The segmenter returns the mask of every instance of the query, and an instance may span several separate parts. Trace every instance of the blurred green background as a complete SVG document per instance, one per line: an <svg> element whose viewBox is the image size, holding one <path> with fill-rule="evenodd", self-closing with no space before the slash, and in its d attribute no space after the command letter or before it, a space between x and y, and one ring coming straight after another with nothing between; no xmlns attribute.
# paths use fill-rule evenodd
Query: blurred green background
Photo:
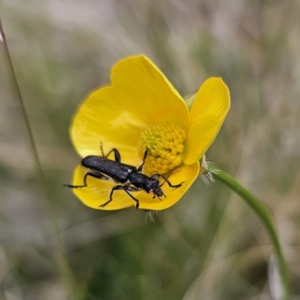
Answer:
<svg viewBox="0 0 300 300"><path fill-rule="evenodd" d="M0 11L21 89L50 192L51 205L47 202L35 166L24 121L13 88L2 45L0 47L0 299L11 300L119 299L168 300L225 299L278 299L278 281L272 246L264 228L259 220L243 201L218 182L207 188L200 178L181 201L169 210L160 212L153 223L145 220L145 212L130 209L116 212L94 211L82 205L68 189L62 189L62 183L70 183L74 168L80 161L70 142L68 131L73 114L80 103L91 90L109 83L110 69L120 59L130 55L143 53L150 57L166 75L183 96L196 91L203 81L210 76L221 76L230 88L232 100L232 108L215 142L208 152L208 158L235 177L261 199L268 208L277 226L289 267L293 299L300 299L300 195L300 1L259 1L239 0L217 1L176 0L172 1L130 0L73 1L3 0L0 5ZM58 237L52 233L56 221L65 251L57 244ZM62 267L66 261L69 266L60 270L56 262Z"/></svg>

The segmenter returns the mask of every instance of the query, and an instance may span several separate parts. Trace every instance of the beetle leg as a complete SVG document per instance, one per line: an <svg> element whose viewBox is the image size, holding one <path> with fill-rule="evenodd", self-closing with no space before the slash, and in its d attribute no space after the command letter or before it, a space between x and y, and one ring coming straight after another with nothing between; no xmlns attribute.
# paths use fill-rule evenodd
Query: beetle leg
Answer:
<svg viewBox="0 0 300 300"><path fill-rule="evenodd" d="M65 187L74 188L82 188L87 186L87 176L89 176L99 179L105 180L109 180L110 178L98 172L90 171L91 172L87 172L84 177L84 185L74 185L64 184Z"/></svg>
<svg viewBox="0 0 300 300"><path fill-rule="evenodd" d="M136 187L130 186L125 186L124 190L136 203L136 209L140 208L139 207L139 200L134 197L131 193L128 192L131 191L138 191L141 189Z"/></svg>
<svg viewBox="0 0 300 300"><path fill-rule="evenodd" d="M116 148L113 148L113 149L109 151L107 155L104 154L103 145L102 141L101 143L100 141L100 149L102 156L102 157L106 157L107 158L113 151L114 153L114 155L115 161L120 162L121 162L121 156L119 152Z"/></svg>
<svg viewBox="0 0 300 300"><path fill-rule="evenodd" d="M115 161L120 162L121 162L121 156L119 152L116 148L113 148L113 149L109 151L107 155L105 155L106 159L113 151L114 153L114 155Z"/></svg>
<svg viewBox="0 0 300 300"><path fill-rule="evenodd" d="M100 206L100 207L104 207L110 203L113 199L113 194L115 190L124 190L135 202L136 200L136 208L140 207L139 206L139 202L138 199L137 199L128 192L131 191L139 191L140 189L138 188L126 185L117 185L113 187L110 193L110 197L108 201L101 205Z"/></svg>
<svg viewBox="0 0 300 300"><path fill-rule="evenodd" d="M155 174L150 178L155 179L156 179L160 177L164 179L164 181L161 185L160 183L160 187L161 187L167 182L168 185L173 188L177 188L181 187L184 182L180 182L182 183L176 185L172 185L170 181L163 175L159 174Z"/></svg>
<svg viewBox="0 0 300 300"><path fill-rule="evenodd" d="M139 167L137 171L138 172L142 172L143 167L145 163L146 158L148 153L148 149L147 149L144 154L143 160L141 165Z"/></svg>
<svg viewBox="0 0 300 300"><path fill-rule="evenodd" d="M113 187L110 193L110 196L108 201L101 205L100 206L100 207L104 207L108 204L113 200L112 195L113 197L113 192L116 190L124 189L124 186L120 185L117 185Z"/></svg>

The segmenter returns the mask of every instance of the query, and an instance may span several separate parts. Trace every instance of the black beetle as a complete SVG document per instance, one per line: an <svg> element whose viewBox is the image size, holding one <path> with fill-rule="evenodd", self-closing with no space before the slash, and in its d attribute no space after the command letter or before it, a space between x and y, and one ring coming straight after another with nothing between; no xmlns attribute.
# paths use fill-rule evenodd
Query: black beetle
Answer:
<svg viewBox="0 0 300 300"><path fill-rule="evenodd" d="M161 188L166 183L173 188L179 188L183 183L172 185L168 179L163 174L155 174L150 177L141 173L149 150L145 151L142 163L138 168L122 163L119 151L115 148L110 151L107 155L104 155L103 148L101 143L100 149L102 153L102 156L97 156L91 155L86 157L81 161L81 165L91 170L84 175L84 185L73 185L65 184L64 187L75 188L82 188L87 186L87 177L91 176L98 179L107 180L111 179L120 184L114 186L111 190L109 200L99 206L104 207L113 200L113 192L116 190L124 190L136 203L136 208L139 208L139 200L134 197L130 192L139 191L143 190L149 193L153 194L153 198L158 197L161 201L160 197L162 196L166 197ZM108 159L108 157L113 151L114 153L115 160ZM160 177L164 179L163 183L160 183L158 179Z"/></svg>

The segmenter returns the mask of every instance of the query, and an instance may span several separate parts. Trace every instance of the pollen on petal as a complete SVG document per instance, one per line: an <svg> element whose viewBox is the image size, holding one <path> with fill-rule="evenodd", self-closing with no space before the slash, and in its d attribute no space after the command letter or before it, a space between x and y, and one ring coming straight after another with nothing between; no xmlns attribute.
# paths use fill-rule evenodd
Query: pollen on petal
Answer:
<svg viewBox="0 0 300 300"><path fill-rule="evenodd" d="M141 152L145 152L148 148L148 154L147 159L145 163L145 169L146 173L152 174L157 173L162 174L166 173L182 163L182 159L181 155L184 150L184 146L183 143L186 137L186 133L178 124L170 122L164 122L157 124L148 126L141 134L140 144L140 148Z"/></svg>

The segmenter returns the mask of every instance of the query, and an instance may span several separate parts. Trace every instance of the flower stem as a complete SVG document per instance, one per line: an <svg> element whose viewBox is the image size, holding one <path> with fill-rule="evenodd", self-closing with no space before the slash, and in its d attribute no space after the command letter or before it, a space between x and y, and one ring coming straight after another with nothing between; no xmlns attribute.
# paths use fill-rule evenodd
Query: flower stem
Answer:
<svg viewBox="0 0 300 300"><path fill-rule="evenodd" d="M17 79L7 42L5 33L2 24L0 17L0 43L2 39L4 50L9 69L10 69L13 84L16 91L17 97L28 134L31 149L36 166L37 172L41 182L47 201L48 209L50 217L53 227L54 244L55 244L54 250L54 254L57 265L62 277L62 278L72 297L74 300L74 281L73 274L69 266L66 258L65 249L61 238L57 221L54 210L51 204L50 194L48 188L47 182L42 167L34 139L33 134L28 117L26 111L23 98Z"/></svg>
<svg viewBox="0 0 300 300"><path fill-rule="evenodd" d="M274 225L266 209L260 200L247 190L232 177L223 171L211 165L210 164L209 169L213 174L216 179L223 183L232 190L244 199L245 201L261 220L265 227L273 244L274 248L276 254L279 267L279 273L281 280L282 288L283 292L282 299L286 300L289 299L289 293L288 272L287 265L283 253L279 238Z"/></svg>

